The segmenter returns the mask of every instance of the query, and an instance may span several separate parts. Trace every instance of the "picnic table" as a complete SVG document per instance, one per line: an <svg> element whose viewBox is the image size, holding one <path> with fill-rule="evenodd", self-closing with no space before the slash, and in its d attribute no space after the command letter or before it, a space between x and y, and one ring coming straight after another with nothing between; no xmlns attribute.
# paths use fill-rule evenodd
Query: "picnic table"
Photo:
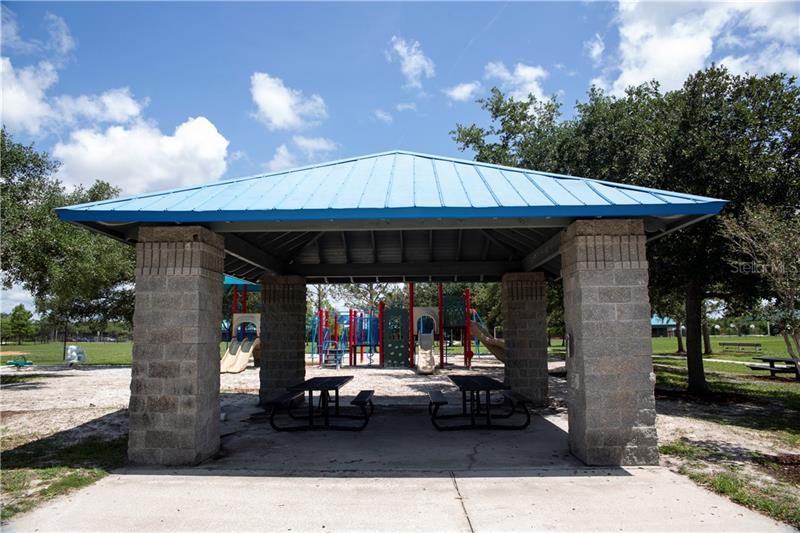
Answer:
<svg viewBox="0 0 800 533"><path fill-rule="evenodd" d="M736 352L751 352L756 353L761 352L762 347L761 343L749 342L720 342L719 344L722 348L723 352L735 351Z"/></svg>
<svg viewBox="0 0 800 533"><path fill-rule="evenodd" d="M462 394L462 406L461 413L441 415L438 410L448 402L441 391L434 391L430 393L429 413L433 424L438 430L483 429L523 429L530 424L530 415L527 406L531 401L522 395L510 390L505 384L491 377L479 375L452 375L447 377L458 387ZM497 419L508 419L516 413L525 415L525 421L521 424L498 424L492 420ZM469 424L451 425L441 425L438 421L455 418L469 418ZM502 403L493 403L491 397L492 391L501 391L504 399ZM492 413L499 408L505 408L505 412ZM485 419L485 423L479 423L479 418ZM485 399L481 399L482 393Z"/></svg>
<svg viewBox="0 0 800 533"><path fill-rule="evenodd" d="M366 426L374 409L372 398L374 391L368 390L362 391L349 403L360 408L360 414L356 415L342 413L340 407L340 399L339 390L346 384L352 380L354 376L332 376L330 377L315 377L290 387L285 392L266 402L267 407L271 407L270 418L270 424L276 431L290 431L320 429L347 430L361 430ZM284 411L291 419L305 421L305 425L283 426L276 423L276 415ZM307 405L307 415L297 415L293 410L295 405L306 393L308 394ZM331 424L331 418L354 419L362 422L361 426L346 426ZM319 392L319 414L322 419L322 424L315 424L314 391ZM333 413L331 413L331 404L333 404Z"/></svg>
<svg viewBox="0 0 800 533"><path fill-rule="evenodd" d="M794 373L797 380L800 380L800 369L796 361L791 358L769 357L756 357L754 358L769 364L762 364L756 363L752 364L748 364L748 367L754 370L766 370L770 372L770 377L776 377L776 374L781 373ZM777 367L776 363L781 363L781 365Z"/></svg>

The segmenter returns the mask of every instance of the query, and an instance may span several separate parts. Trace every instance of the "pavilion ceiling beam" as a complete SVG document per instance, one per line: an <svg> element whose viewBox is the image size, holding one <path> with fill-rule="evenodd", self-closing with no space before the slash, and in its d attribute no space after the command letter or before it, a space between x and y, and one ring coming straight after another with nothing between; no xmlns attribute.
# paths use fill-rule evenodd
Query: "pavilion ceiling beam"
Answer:
<svg viewBox="0 0 800 533"><path fill-rule="evenodd" d="M522 263L524 271L531 271L551 261L560 254L561 232L558 232L547 240L547 241L535 250L530 253L524 258Z"/></svg>
<svg viewBox="0 0 800 533"><path fill-rule="evenodd" d="M517 253L515 249L505 243L501 241L499 235L495 236L491 231L487 230L480 230L483 235L493 243L504 250L512 257L516 255Z"/></svg>
<svg viewBox="0 0 800 533"><path fill-rule="evenodd" d="M259 268L265 271L277 274L283 273L285 266L282 262L270 254L261 250L248 242L232 234L224 234L226 253L243 261Z"/></svg>
<svg viewBox="0 0 800 533"><path fill-rule="evenodd" d="M374 231L370 231L371 244L372 250L372 261L373 263L377 263L378 261L377 246L376 242L375 233Z"/></svg>
<svg viewBox="0 0 800 533"><path fill-rule="evenodd" d="M287 272L303 276L318 278L335 279L397 277L407 276L412 277L440 277L444 276L453 277L477 277L482 276L497 277L507 272L519 271L521 267L520 262L492 261L471 261L465 262L450 261L444 262L385 263L375 264L294 264L287 267Z"/></svg>

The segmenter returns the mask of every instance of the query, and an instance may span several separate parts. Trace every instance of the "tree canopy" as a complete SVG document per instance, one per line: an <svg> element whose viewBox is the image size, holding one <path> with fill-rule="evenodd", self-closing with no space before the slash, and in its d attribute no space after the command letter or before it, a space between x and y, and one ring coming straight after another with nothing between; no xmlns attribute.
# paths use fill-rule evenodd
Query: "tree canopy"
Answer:
<svg viewBox="0 0 800 533"><path fill-rule="evenodd" d="M531 95L527 100L515 100L494 89L489 98L478 102L488 114L491 126L458 125L452 134L461 149L473 149L478 160L721 198L730 201L724 213L738 219L749 205L763 201L788 217L796 217L800 204L800 90L794 78L781 73L761 77L731 75L725 68L713 66L690 76L679 90L663 93L656 82L630 88L618 98L593 87L586 102L577 104L575 118L561 121L556 100L541 102ZM726 259L733 250L733 243L723 232L719 218L712 218L657 240L648 246L653 303L658 309L673 306L676 297L685 302L690 389L699 392L706 390L701 353L703 300L715 296L737 305L751 304L771 293L765 282L731 275Z"/></svg>
<svg viewBox="0 0 800 533"><path fill-rule="evenodd" d="M0 259L3 265L2 282L5 287L18 283L33 294L38 311L62 323L81 318L100 320L130 320L133 312L133 292L134 252L132 248L84 229L59 221L53 209L67 205L113 198L119 191L104 181L98 181L88 188L80 187L68 191L55 176L59 164L43 152L37 152L33 145L18 144L3 128L1 137L2 194L2 238L0 242Z"/></svg>

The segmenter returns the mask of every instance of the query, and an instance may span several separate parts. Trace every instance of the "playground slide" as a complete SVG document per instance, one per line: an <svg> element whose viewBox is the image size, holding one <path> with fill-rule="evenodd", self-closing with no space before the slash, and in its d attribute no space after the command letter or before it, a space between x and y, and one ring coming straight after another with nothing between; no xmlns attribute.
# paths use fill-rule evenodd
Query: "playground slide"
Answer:
<svg viewBox="0 0 800 533"><path fill-rule="evenodd" d="M241 343L239 341L234 339L229 344L227 349L220 362L220 370L224 373L229 371L228 369L231 365L236 356L239 349Z"/></svg>
<svg viewBox="0 0 800 533"><path fill-rule="evenodd" d="M234 341L230 343L229 347L221 361L220 367L221 373L240 373L246 369L253 354L253 351L258 347L259 339L253 341L246 339L241 342Z"/></svg>
<svg viewBox="0 0 800 533"><path fill-rule="evenodd" d="M422 374L431 374L435 371L436 365L436 359L433 352L433 340L434 336L432 333L428 334L421 334L419 336L419 343L416 360L416 367L418 372Z"/></svg>
<svg viewBox="0 0 800 533"><path fill-rule="evenodd" d="M505 340L493 338L487 329L477 322L472 321L471 324L471 332L472 336L477 337L492 354L503 363L506 363Z"/></svg>

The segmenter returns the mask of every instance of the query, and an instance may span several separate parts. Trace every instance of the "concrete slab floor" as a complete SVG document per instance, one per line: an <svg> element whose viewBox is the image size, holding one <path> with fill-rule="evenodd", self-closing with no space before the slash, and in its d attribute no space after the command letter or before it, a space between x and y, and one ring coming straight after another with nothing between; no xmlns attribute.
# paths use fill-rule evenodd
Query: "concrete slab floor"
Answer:
<svg viewBox="0 0 800 533"><path fill-rule="evenodd" d="M275 477L193 469L152 472L129 470L111 476L82 491L53 501L7 525L6 531L383 531L428 531L443 532L559 530L568 531L792 531L787 527L743 508L698 487L689 480L661 468L628 468L621 472L595 469L540 468L470 477L450 472L430 472L422 476L394 477L374 476Z"/></svg>

